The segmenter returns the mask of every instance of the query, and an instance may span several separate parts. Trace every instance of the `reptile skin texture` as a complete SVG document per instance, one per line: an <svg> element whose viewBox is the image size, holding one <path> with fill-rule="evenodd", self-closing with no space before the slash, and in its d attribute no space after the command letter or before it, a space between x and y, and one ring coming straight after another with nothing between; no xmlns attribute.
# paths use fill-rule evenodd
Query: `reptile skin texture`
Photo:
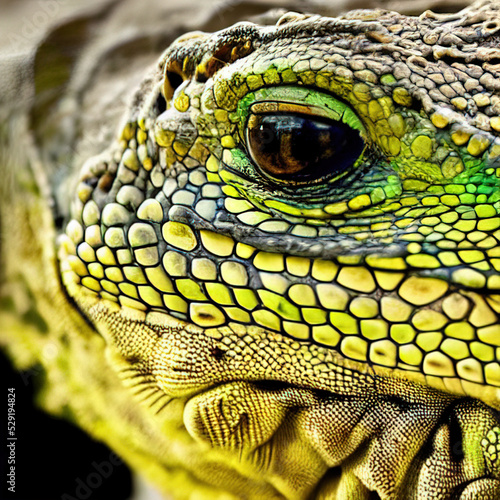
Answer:
<svg viewBox="0 0 500 500"><path fill-rule="evenodd" d="M19 221L3 243L4 277L13 296L24 293L26 323L3 311L2 345L20 369L37 366L44 375L40 403L47 411L67 417L112 448L168 498L199 499L496 500L500 494L500 1L481 1L455 14L424 13L417 18L381 10L356 10L335 18L287 12L273 26L243 22L215 33L192 32L179 37L142 78L117 133L102 152L86 161L69 191L70 208L59 230L47 202L50 189L39 160L32 156L22 196L4 189L2 219ZM57 348L54 356L43 355L48 344Z"/></svg>

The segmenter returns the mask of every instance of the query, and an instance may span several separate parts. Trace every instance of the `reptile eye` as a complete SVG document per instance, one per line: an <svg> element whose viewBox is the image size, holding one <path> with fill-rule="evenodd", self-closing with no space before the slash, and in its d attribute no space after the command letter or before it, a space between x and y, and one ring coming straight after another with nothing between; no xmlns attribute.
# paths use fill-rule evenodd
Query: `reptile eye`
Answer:
<svg viewBox="0 0 500 500"><path fill-rule="evenodd" d="M340 121L307 115L281 114L250 114L246 129L246 144L252 159L262 173L279 181L291 183L305 183L318 182L338 176L352 167L363 151L364 143L359 131Z"/></svg>

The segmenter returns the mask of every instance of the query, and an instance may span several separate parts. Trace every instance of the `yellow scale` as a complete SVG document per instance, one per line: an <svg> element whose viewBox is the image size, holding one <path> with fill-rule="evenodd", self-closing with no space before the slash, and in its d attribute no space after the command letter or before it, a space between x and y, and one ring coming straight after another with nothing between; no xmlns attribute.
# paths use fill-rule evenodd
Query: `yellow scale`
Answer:
<svg viewBox="0 0 500 500"><path fill-rule="evenodd" d="M376 93L378 76L366 69L362 83L321 71L313 82L310 72L296 73L283 68L277 73L250 74L237 86L223 69L201 96L186 89L176 94L172 104L179 113L199 112L200 98L212 103L213 137L220 136L221 158L212 153L199 137L192 145L168 129L147 130L145 119L126 126L121 139L122 163L131 171L152 170L154 161L143 152L140 156L133 151L133 141L142 146L153 140L166 151L167 164L193 157L203 165L208 186L221 186L225 209L242 223L273 235L288 234L306 238L318 238L320 229L339 221L335 230L359 241L374 238L390 245L398 233L407 244L407 257L343 255L329 261L263 251L210 230L196 230L186 224L166 219L163 206L154 198L141 202L126 235L121 226L129 223L131 215L118 203L107 204L102 213L82 185L77 192L84 206L81 219L69 222L60 250L64 282L74 297L83 286L89 293L138 311L167 311L207 329L220 327L230 322L254 325L335 349L349 359L383 369L399 369L418 381L425 375L427 383L437 388L478 396L488 385L493 395L500 383L500 326L498 322L500 278L500 217L486 195L468 192L463 184L452 181L466 169L460 156L448 154L440 165L433 160L440 145L425 132L450 128L452 114L437 111L428 119L422 118L422 131L407 130L406 109L412 106L412 96L390 75L382 75L380 82L393 87L391 95ZM287 76L286 85L305 83L335 94L349 102L383 152L398 165L401 182L311 209L271 198L249 197L241 177L220 167L233 161L232 152L241 139L236 125L227 126L239 100L249 91L267 84L281 83L279 74ZM462 147L474 158L492 160L500 156L500 145L481 134L472 134L455 127L449 137L454 145ZM270 101L253 105L252 113L297 112L318 116L329 115L319 106ZM414 271L429 271L450 267L450 280L416 275ZM346 226L345 220L364 217L373 219L371 226ZM431 234L439 251L432 255L424 252L422 244ZM164 254L159 255L157 233L169 247ZM490 118L491 129L500 132L500 117ZM459 206L471 207L466 217L456 211ZM458 111L464 108L459 97L451 102ZM431 191L432 179L439 181ZM103 235L100 223L108 227ZM238 70L244 73L246 62Z"/></svg>

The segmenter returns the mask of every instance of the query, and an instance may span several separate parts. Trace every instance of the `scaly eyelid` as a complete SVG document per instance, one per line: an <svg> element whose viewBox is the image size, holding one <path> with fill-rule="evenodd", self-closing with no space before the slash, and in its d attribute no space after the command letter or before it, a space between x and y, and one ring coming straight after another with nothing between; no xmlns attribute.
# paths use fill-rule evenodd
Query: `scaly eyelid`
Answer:
<svg viewBox="0 0 500 500"><path fill-rule="evenodd" d="M239 100L237 109L240 117L240 131L244 127L249 113L270 113L274 112L295 113L310 115L337 121L342 121L360 132L366 140L367 136L366 129L362 122L350 105L327 93L313 89L300 87L292 85L272 87L264 87L249 93Z"/></svg>
<svg viewBox="0 0 500 500"><path fill-rule="evenodd" d="M307 115L313 117L330 119L334 119L331 112L329 112L325 109L319 106L298 103L277 101L261 101L255 103L250 106L251 113L256 114L273 114L277 113L298 114Z"/></svg>

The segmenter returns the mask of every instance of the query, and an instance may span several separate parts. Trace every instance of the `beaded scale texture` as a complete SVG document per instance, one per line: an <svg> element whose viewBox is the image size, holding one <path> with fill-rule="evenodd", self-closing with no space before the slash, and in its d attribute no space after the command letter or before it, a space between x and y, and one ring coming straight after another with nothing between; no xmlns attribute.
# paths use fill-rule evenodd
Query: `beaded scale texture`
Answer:
<svg viewBox="0 0 500 500"><path fill-rule="evenodd" d="M426 13L417 18L386 11L354 11L337 18L288 13L273 27L243 22L215 34L193 33L182 36L165 53L138 90L118 136L102 154L87 161L80 173L69 220L56 242L63 287L105 343L106 366L120 379L117 400L124 401L137 386L148 398L118 425L134 444L120 452L174 498L188 498L193 490L205 498L500 499L500 322L500 2L482 1L454 15ZM296 145L301 141L310 141L306 156ZM94 423L81 425L102 438ZM172 467L186 468L190 481Z"/></svg>

